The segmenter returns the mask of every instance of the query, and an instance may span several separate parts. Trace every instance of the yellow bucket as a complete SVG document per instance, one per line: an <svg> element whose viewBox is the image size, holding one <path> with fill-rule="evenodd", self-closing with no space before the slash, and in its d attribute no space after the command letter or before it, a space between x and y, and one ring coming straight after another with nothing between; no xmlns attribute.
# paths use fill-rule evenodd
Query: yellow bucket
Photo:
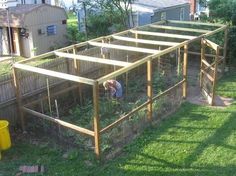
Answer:
<svg viewBox="0 0 236 176"><path fill-rule="evenodd" d="M9 131L9 127L8 129L9 122L5 120L0 120L0 151L3 150L5 150L11 147L11 141Z"/></svg>

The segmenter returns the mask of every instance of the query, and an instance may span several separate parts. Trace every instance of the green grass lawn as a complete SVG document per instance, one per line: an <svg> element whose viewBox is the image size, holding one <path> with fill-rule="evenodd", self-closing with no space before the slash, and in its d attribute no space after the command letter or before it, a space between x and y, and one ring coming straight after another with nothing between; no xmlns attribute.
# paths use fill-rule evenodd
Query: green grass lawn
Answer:
<svg viewBox="0 0 236 176"><path fill-rule="evenodd" d="M30 139L28 138L15 143L11 149L2 153L2 159L0 162L0 176L15 175L20 165L26 165L44 164L48 171L43 175L97 175L106 176L115 175L119 176L128 175L142 176L146 175L177 176L236 176L236 103L225 109L219 109L195 105L188 103L184 103L179 111L163 122L157 127L152 127L144 132L144 133L125 148L120 156L113 160L106 163L98 163L92 159L93 154L75 150L71 151L67 159L63 158L64 152L58 146L45 143L35 144L29 143ZM219 94L223 96L236 97L236 74L226 75L225 79L219 80L220 84L218 87Z"/></svg>

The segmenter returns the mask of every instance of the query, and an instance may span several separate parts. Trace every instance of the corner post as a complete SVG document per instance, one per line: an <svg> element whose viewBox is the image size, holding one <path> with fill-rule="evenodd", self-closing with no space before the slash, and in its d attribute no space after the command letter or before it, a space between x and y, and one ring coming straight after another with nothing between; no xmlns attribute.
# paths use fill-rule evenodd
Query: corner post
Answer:
<svg viewBox="0 0 236 176"><path fill-rule="evenodd" d="M147 108L148 112L147 116L149 122L150 121L152 120L152 99L153 93L152 80L153 82L152 77L152 61L151 59L147 61L147 95L149 103L148 102Z"/></svg>
<svg viewBox="0 0 236 176"><path fill-rule="evenodd" d="M203 62L202 62L205 58L205 45L204 38L202 38L201 41L201 58L200 73L200 88L204 87L203 86L203 74L202 70L203 66Z"/></svg>
<svg viewBox="0 0 236 176"><path fill-rule="evenodd" d="M184 56L183 71L183 77L185 80L183 84L183 98L186 98L187 96L187 72L188 58L188 45L186 45L188 44L184 45Z"/></svg>
<svg viewBox="0 0 236 176"><path fill-rule="evenodd" d="M218 45L216 51L215 63L214 63L215 65L213 79L212 94L211 106L215 105L214 104L215 96L215 92L217 80L218 65L218 64L220 52L220 48Z"/></svg>
<svg viewBox="0 0 236 176"><path fill-rule="evenodd" d="M224 41L224 45L223 58L224 58L223 61L223 74L225 71L226 63L227 51L228 43L228 39L229 27L227 26L226 30L225 28Z"/></svg>
<svg viewBox="0 0 236 176"><path fill-rule="evenodd" d="M96 81L93 86L93 98L94 114L94 132L95 148L95 153L97 158L100 159L100 129L99 120L100 122L99 117L99 85L97 81Z"/></svg>
<svg viewBox="0 0 236 176"><path fill-rule="evenodd" d="M74 69L77 76L81 75L80 74L80 64L78 60L76 59L74 59ZM81 83L77 83L79 84L78 87L79 97L80 105L84 104L83 103L82 98L83 100L82 93ZM76 46L73 46L73 54L76 55L77 54L76 50Z"/></svg>
<svg viewBox="0 0 236 176"><path fill-rule="evenodd" d="M22 97L21 93L19 80L17 68L13 67L13 77L15 90L16 96L17 106L17 110L20 117L21 129L22 127L22 129L24 133L26 129L25 126L25 122L24 115L22 109Z"/></svg>

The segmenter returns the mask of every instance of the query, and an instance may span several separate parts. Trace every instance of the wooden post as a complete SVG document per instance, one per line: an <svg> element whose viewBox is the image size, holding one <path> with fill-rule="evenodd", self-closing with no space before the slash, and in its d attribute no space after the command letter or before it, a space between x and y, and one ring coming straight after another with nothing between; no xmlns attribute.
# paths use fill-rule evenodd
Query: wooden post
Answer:
<svg viewBox="0 0 236 176"><path fill-rule="evenodd" d="M185 80L185 81L183 85L183 98L186 98L187 96L187 72L188 58L188 45L184 45L184 55L183 70L183 76Z"/></svg>
<svg viewBox="0 0 236 176"><path fill-rule="evenodd" d="M147 62L147 93L149 104L148 102L147 108L148 112L147 117L150 122L152 119L152 98L153 94L152 81L152 62L153 61L149 60Z"/></svg>
<svg viewBox="0 0 236 176"><path fill-rule="evenodd" d="M125 80L126 89L125 94L127 98L128 92L128 84L129 72L127 70L126 75L126 82ZM129 55L127 53L127 62L129 62Z"/></svg>
<svg viewBox="0 0 236 176"><path fill-rule="evenodd" d="M79 76L80 74L80 65L79 60L75 59L74 60L74 67L76 75ZM77 83L79 84L78 88L79 96L80 105L84 104L83 103L82 98L83 100L82 91L82 87L81 83ZM76 55L77 54L75 45L73 48L73 54Z"/></svg>
<svg viewBox="0 0 236 176"><path fill-rule="evenodd" d="M49 81L47 77L46 79L47 93L48 100L48 104L51 117L52 116L52 112L51 103L51 98L50 94Z"/></svg>
<svg viewBox="0 0 236 176"><path fill-rule="evenodd" d="M217 80L218 65L218 64L220 52L220 48L218 45L216 51L215 63L214 66L215 64L213 79L212 94L211 106L215 105L214 104L215 96L215 92Z"/></svg>
<svg viewBox="0 0 236 176"><path fill-rule="evenodd" d="M223 59L224 57L223 62L223 68L222 69L224 70L222 70L224 74L225 70L226 62L227 53L228 39L228 32L229 28L228 27L225 29L224 42L224 48Z"/></svg>
<svg viewBox="0 0 236 176"><path fill-rule="evenodd" d="M180 76L180 70L181 66L180 68L181 62L181 55L180 48L178 48L177 51L177 65L178 63L177 68L177 75Z"/></svg>
<svg viewBox="0 0 236 176"><path fill-rule="evenodd" d="M94 114L94 132L95 148L95 153L97 158L100 159L100 131L99 120L100 122L99 117L99 85L97 81L93 86L93 98Z"/></svg>
<svg viewBox="0 0 236 176"><path fill-rule="evenodd" d="M138 39L138 34L139 33L135 32L135 39ZM138 42L136 42L135 46L138 47Z"/></svg>
<svg viewBox="0 0 236 176"><path fill-rule="evenodd" d="M19 73L16 68L13 67L13 74L14 84L16 96L17 106L17 110L20 117L20 119L21 127L24 133L26 129L25 128L25 122L24 115L22 109L22 97L20 88L19 77L18 78L19 74Z"/></svg>
<svg viewBox="0 0 236 176"><path fill-rule="evenodd" d="M204 87L203 86L203 71L202 73L203 66L203 62L201 61L205 60L205 45L204 38L202 38L201 41L201 58L200 73L200 88Z"/></svg>

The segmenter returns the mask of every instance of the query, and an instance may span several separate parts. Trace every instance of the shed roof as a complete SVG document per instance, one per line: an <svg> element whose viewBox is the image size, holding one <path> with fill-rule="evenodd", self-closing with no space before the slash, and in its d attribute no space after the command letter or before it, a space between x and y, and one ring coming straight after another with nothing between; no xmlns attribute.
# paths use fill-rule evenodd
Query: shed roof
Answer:
<svg viewBox="0 0 236 176"><path fill-rule="evenodd" d="M133 4L133 7L134 9L148 12L152 12L167 8L173 7L186 4L189 4L189 0L135 0Z"/></svg>
<svg viewBox="0 0 236 176"><path fill-rule="evenodd" d="M44 7L56 8L60 9L64 11L64 9L59 7L53 6L46 4L28 4L24 5L18 5L14 7L10 7L9 10L9 18L10 26L13 27L22 27L24 26L25 18L26 15L33 12L35 10ZM7 10L3 9L1 10L0 8L0 26L5 27L9 26L8 25L7 12Z"/></svg>

